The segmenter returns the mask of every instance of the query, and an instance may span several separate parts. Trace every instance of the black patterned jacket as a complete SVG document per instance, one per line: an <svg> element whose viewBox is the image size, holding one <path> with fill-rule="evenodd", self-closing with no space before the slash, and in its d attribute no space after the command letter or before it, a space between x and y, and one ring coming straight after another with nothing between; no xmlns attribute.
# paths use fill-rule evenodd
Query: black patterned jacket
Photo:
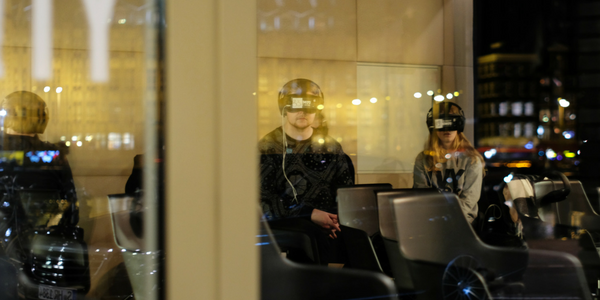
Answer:
<svg viewBox="0 0 600 300"><path fill-rule="evenodd" d="M294 217L310 217L314 208L332 213L337 213L336 192L338 187L352 185L354 181L353 167L349 166L351 162L343 151L341 145L331 137L322 135L317 131L307 140L299 141L287 136L288 145L285 160L285 173L295 188L297 193L296 202L291 188L284 176L282 166L283 152L282 130L280 126L262 138L259 142L260 159L261 197L261 206L267 218L271 220Z"/></svg>

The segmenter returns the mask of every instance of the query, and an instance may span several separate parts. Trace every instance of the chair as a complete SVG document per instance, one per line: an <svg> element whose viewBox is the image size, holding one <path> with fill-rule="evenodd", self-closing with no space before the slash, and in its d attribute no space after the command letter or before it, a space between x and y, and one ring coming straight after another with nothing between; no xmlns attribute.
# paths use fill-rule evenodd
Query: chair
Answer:
<svg viewBox="0 0 600 300"><path fill-rule="evenodd" d="M379 227L377 207L377 200L375 191L392 189L392 184L367 184L341 188L337 189L338 213L338 217L341 225L361 230L372 236L379 231Z"/></svg>
<svg viewBox="0 0 600 300"><path fill-rule="evenodd" d="M162 254L158 251L150 251L146 248L142 229L143 223L143 211L139 207L143 198L138 194L113 194L108 196L109 207L111 214L112 227L115 243L120 248L135 297L135 299L145 299L149 293L154 293L154 289L147 286L148 279L147 276L154 276L157 278L152 282L159 282L158 272L140 272L145 269L152 270L158 270L160 267L160 261Z"/></svg>
<svg viewBox="0 0 600 300"><path fill-rule="evenodd" d="M593 208L586 194L582 183L578 180L570 180L571 192L567 197L566 201L557 203L558 217L558 223L564 225L578 227L585 229L593 233L600 233L600 216ZM594 239L597 245L600 243L600 237L595 237Z"/></svg>
<svg viewBox="0 0 600 300"><path fill-rule="evenodd" d="M454 299L457 294L473 295L482 298L492 296L505 297L560 296L590 299L590 295L579 261L571 255L549 251L532 251L496 247L487 245L480 241L464 216L457 196L453 194L413 195L405 195L393 199L394 211L401 253L408 262L417 290L425 290L424 299ZM548 282L555 284L556 290L549 291L545 288ZM559 264L561 268L557 270L555 264Z"/></svg>
<svg viewBox="0 0 600 300"><path fill-rule="evenodd" d="M380 232L390 265L396 287L400 292L413 293L419 293L423 291L415 291L415 284L413 281L413 276L410 271L407 261L400 252L400 247L393 208L392 200L398 197L419 195L430 196L439 194L438 189L393 189L395 190L379 191L376 192Z"/></svg>
<svg viewBox="0 0 600 300"><path fill-rule="evenodd" d="M111 213L111 219L113 226L112 226L115 243L122 249L133 251L140 251L145 248L144 243L143 235L139 234L136 234L136 230L132 227L132 205L137 196L133 194L114 194L112 195L108 195L109 208Z"/></svg>
<svg viewBox="0 0 600 300"><path fill-rule="evenodd" d="M589 203L580 182L575 180L568 180L564 175L555 173L562 180L554 180L540 176L514 175L514 179L507 184L516 207L523 225L523 232L530 248L561 251L574 255L579 259L582 265L589 285L589 289L597 293L600 276L600 256L597 251L598 239L594 241L593 235L597 236L596 229L600 223L598 215L594 212ZM554 193L559 196L551 201L544 203L543 199ZM528 190L528 192L519 193L523 190ZM568 194L563 192L569 190Z"/></svg>
<svg viewBox="0 0 600 300"><path fill-rule="evenodd" d="M383 272L391 276L388 258L381 240L379 232L379 219L377 209L377 199L374 191L383 190L388 190L392 188L392 184L364 184L341 188L337 189L338 209L338 216L340 224L343 226L344 238L347 251L347 265L352 268Z"/></svg>
<svg viewBox="0 0 600 300"><path fill-rule="evenodd" d="M273 236L282 252L299 251L305 254L307 258L316 264L321 264L321 261L317 247L317 242L307 234L300 231L295 231L291 229L272 229L271 231Z"/></svg>
<svg viewBox="0 0 600 300"><path fill-rule="evenodd" d="M577 256L583 265L586 276L591 290L597 293L600 292L597 282L600 282L600 256L598 252L600 244L600 216L593 210L582 185L580 181L576 180L569 180L570 193L566 196L564 201L554 203L547 208L542 207L541 209L547 223L546 226L552 228L556 238L567 239L575 239L565 251ZM543 194L554 189L562 189L565 183L549 180L534 182L536 189L536 199L538 196L538 191ZM552 249L558 247L557 244L565 243L568 241L556 241L552 243L541 241L535 241L531 243L536 247L543 247L547 249Z"/></svg>
<svg viewBox="0 0 600 300"><path fill-rule="evenodd" d="M261 299L269 300L274 299L302 300L309 299L382 299L397 300L398 298L392 281L383 274L359 270L338 269L294 263L280 255L281 251L278 247L265 220L261 220L257 246L260 246L261 268Z"/></svg>
<svg viewBox="0 0 600 300"><path fill-rule="evenodd" d="M482 268L492 271L494 275L479 283L482 291L486 288L486 284L490 279L501 278L508 281L519 281L527 263L527 252L488 246L480 241L466 219L459 205L456 194L431 194L397 195L393 201L397 232L402 255L407 261L413 275L417 290L425 290L429 298L432 294L438 299L450 293L445 289L441 290L441 283L449 284L453 269L452 265L457 267L456 271L466 268L470 269L469 276L477 276Z"/></svg>

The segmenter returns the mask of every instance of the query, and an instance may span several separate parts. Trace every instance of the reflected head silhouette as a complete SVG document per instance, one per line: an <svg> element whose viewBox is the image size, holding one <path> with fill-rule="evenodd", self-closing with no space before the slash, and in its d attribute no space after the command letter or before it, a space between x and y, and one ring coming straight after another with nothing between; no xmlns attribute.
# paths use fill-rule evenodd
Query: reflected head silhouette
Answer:
<svg viewBox="0 0 600 300"><path fill-rule="evenodd" d="M5 115L4 120L4 127L6 131L13 131L20 134L40 134L44 132L49 120L49 116L48 109L44 100L36 94L28 91L18 91L10 94L4 98L0 104L0 108L5 112L1 114Z"/></svg>

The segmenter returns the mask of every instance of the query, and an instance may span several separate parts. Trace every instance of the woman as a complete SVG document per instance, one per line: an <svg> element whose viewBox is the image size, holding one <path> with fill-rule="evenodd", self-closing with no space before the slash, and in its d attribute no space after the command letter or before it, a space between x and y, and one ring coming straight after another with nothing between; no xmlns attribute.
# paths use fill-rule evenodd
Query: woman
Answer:
<svg viewBox="0 0 600 300"><path fill-rule="evenodd" d="M484 172L483 158L474 148L463 133L465 121L464 113L459 106L451 102L434 103L434 108L430 109L427 118L427 123L430 133L424 150L416 157L414 169L414 188L429 188L433 187L445 192L452 192L458 195L461 207L470 224L477 218L478 208L477 203L480 197Z"/></svg>

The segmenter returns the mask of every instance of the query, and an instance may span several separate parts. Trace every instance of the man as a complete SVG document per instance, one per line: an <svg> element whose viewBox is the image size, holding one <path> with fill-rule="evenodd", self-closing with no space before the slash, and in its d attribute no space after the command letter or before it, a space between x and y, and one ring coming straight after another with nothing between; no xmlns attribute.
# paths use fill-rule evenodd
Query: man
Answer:
<svg viewBox="0 0 600 300"><path fill-rule="evenodd" d="M77 207L76 203L77 199L71 170L63 148L48 142L41 141L38 135L44 133L49 120L49 114L46 104L42 98L35 94L27 91L20 91L9 94L0 103L2 126L4 133L0 150L6 153L23 152L23 158L22 165L13 169L3 170L0 174L13 176L12 183L16 189L33 189L56 190L61 198L69 203L73 209L69 214L69 219L62 219L64 225L74 226L78 222Z"/></svg>
<svg viewBox="0 0 600 300"><path fill-rule="evenodd" d="M5 204L0 211L0 215L5 217L0 224L0 232L3 228L13 226L13 222L19 225L15 233L21 233L28 227L44 226L49 227L57 225L68 227L75 226L79 220L77 200L72 174L63 149L53 144L41 141L37 135L44 132L49 119L48 111L44 100L34 93L23 91L18 91L10 94L0 101L0 123L4 131L0 146L0 153L2 157L0 172L0 181L3 192L7 193L9 200L14 203ZM31 203L19 205L29 205L26 215L20 217L22 221L17 223L12 210L19 201L31 198L35 205ZM48 201L42 201L38 199L44 192L47 197L58 200ZM6 244L7 238L2 245Z"/></svg>
<svg viewBox="0 0 600 300"><path fill-rule="evenodd" d="M330 238L336 239L340 230L337 214L336 191L338 187L354 185L354 176L340 144L335 140L312 127L316 113L324 108L324 96L317 84L307 79L294 79L283 86L278 97L279 110L281 113L283 126L276 128L259 141L261 182L261 206L272 228L301 228L315 235L316 239ZM320 249L322 258L335 260L335 255L330 255L331 249ZM331 241L322 241L320 246L330 244Z"/></svg>
<svg viewBox="0 0 600 300"><path fill-rule="evenodd" d="M43 99L31 92L19 91L10 94L0 101L0 124L3 130L0 142L0 188L3 194L3 204L0 208L0 232L6 233L0 244L0 261L9 261L20 271L18 276L13 271L13 282L4 286L9 290L17 285L15 281L18 277L19 285L24 287L26 294L38 293L37 287L24 284L34 275L49 282L67 274L73 275L57 284L63 287L83 287L85 293L89 287L89 271L85 272L85 264L82 257L87 257L86 250L63 253L53 250L58 245L68 245L74 249L85 249L82 230L76 226L79 219L77 200L72 174L63 148L47 142L41 141L38 135L43 133L49 120L48 109ZM49 273L40 267L40 260L53 265L59 264L63 268L55 269ZM3 273L9 266L5 264L0 266ZM36 237L40 232L44 232L44 238ZM11 296L0 295L2 299L7 298L11 300Z"/></svg>

